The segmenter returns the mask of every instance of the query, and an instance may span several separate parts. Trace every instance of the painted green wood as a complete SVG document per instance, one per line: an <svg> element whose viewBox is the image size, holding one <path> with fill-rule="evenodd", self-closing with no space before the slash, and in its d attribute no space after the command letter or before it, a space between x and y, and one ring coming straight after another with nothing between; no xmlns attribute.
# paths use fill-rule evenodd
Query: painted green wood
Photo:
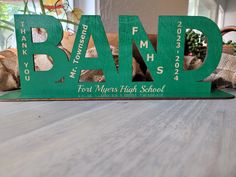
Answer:
<svg viewBox="0 0 236 177"><path fill-rule="evenodd" d="M222 43L222 38L219 30L216 24L209 19L202 17L170 16L163 16L159 17L158 38L158 52L153 48L141 23L137 16L119 16L119 70L116 69L102 22L100 16L82 16L76 36L71 58L68 60L64 51L57 47L61 40L63 35L62 27L59 21L52 16L34 15L15 15L16 33L19 59L21 83L21 92L16 98L24 99L89 98L111 98L113 99L120 98L126 99L133 98L219 98L232 97L232 95L211 91L211 83L205 82L200 82L214 71L218 64L221 57ZM185 71L183 67L185 32L187 28L197 29L203 32L208 38L208 53L204 63L198 70ZM150 82L132 82L132 42L135 42L152 76L154 81ZM47 54L53 58L53 67L50 71L44 72L35 72L34 67L33 54ZM101 83L95 82L91 83L81 82L78 81L82 70L101 70L103 71L106 81ZM43 28L47 30L48 37L47 41L40 43L33 43L31 29L36 27ZM98 54L98 58L86 58L85 55L89 40L92 35ZM153 25L157 24L154 21Z"/></svg>

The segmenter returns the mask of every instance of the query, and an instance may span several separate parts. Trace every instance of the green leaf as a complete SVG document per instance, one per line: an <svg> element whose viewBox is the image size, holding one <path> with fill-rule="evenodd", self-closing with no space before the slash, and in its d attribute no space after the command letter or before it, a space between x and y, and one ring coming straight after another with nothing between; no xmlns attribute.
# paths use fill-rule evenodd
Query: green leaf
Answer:
<svg viewBox="0 0 236 177"><path fill-rule="evenodd" d="M2 25L0 25L0 29L4 29L14 32L14 29L10 27Z"/></svg>
<svg viewBox="0 0 236 177"><path fill-rule="evenodd" d="M24 2L24 14L26 14L28 6L28 0L24 1L26 0L22 1Z"/></svg>
<svg viewBox="0 0 236 177"><path fill-rule="evenodd" d="M35 0L32 0L33 8L34 8L34 12L37 13L36 9Z"/></svg>
<svg viewBox="0 0 236 177"><path fill-rule="evenodd" d="M43 0L39 0L41 9L43 15L46 15L45 8L44 7Z"/></svg>
<svg viewBox="0 0 236 177"><path fill-rule="evenodd" d="M14 23L12 23L8 21L4 20L0 20L0 22L4 23L10 26L13 26L14 28Z"/></svg>

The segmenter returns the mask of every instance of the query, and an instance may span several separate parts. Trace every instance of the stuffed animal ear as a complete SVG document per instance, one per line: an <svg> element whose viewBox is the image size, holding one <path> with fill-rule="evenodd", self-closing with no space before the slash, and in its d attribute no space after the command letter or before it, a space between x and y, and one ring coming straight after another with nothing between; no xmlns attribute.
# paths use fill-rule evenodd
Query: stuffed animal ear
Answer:
<svg viewBox="0 0 236 177"><path fill-rule="evenodd" d="M16 51L12 49L10 49L0 52L0 91L6 91L16 89L20 88L19 87L19 75L17 57Z"/></svg>

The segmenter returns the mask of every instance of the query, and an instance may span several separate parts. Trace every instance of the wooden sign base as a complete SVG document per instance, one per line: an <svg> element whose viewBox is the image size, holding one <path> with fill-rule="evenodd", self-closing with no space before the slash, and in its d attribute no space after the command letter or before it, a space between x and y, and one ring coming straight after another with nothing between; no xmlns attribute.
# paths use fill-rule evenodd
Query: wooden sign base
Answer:
<svg viewBox="0 0 236 177"><path fill-rule="evenodd" d="M189 95L183 94L183 96L173 96L169 94L167 96L153 97L139 98L133 97L135 98L130 97L114 98L116 97L92 98L31 98L23 97L22 98L21 93L18 89L17 91L13 91L1 96L0 97L0 102L12 102L31 101L78 101L95 100L93 101L100 100L164 100L174 100L179 99L183 100L188 99L232 99L236 97L233 95L220 90L213 90L211 93L203 94L200 96L191 94L191 96Z"/></svg>

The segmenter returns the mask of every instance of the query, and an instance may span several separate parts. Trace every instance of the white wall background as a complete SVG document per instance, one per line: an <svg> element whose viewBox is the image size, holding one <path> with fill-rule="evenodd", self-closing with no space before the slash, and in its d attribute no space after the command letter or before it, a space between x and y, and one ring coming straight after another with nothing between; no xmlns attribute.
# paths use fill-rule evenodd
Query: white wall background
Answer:
<svg viewBox="0 0 236 177"><path fill-rule="evenodd" d="M226 10L225 15L224 26L236 26L236 0L227 0L226 3ZM236 32L232 32L227 34L224 36L225 41L232 40L236 42Z"/></svg>
<svg viewBox="0 0 236 177"><path fill-rule="evenodd" d="M85 16L86 15L95 15L96 13L96 0L74 0L74 6L77 7L78 7L83 10Z"/></svg>
<svg viewBox="0 0 236 177"><path fill-rule="evenodd" d="M147 33L157 33L157 24L158 16L163 15L187 15L188 9L188 0L100 0L100 10L102 18L107 33L108 32L117 32L118 30L118 16L121 15L138 15L143 24L145 29Z"/></svg>
<svg viewBox="0 0 236 177"><path fill-rule="evenodd" d="M158 16L163 15L188 15L188 4L189 0L74 0L75 7L80 7L84 11L86 15L92 15L96 14L101 15L105 26L106 32L118 32L118 19L119 15L138 15L143 24L145 29L147 33L157 33ZM234 25L236 26L236 0L214 0L222 6L225 12L225 16L223 26L227 26ZM236 41L236 32L232 32L224 36L225 41L231 40Z"/></svg>
<svg viewBox="0 0 236 177"><path fill-rule="evenodd" d="M219 3L223 8L225 11L226 7L226 1L228 0L216 0L218 3L219 1Z"/></svg>

